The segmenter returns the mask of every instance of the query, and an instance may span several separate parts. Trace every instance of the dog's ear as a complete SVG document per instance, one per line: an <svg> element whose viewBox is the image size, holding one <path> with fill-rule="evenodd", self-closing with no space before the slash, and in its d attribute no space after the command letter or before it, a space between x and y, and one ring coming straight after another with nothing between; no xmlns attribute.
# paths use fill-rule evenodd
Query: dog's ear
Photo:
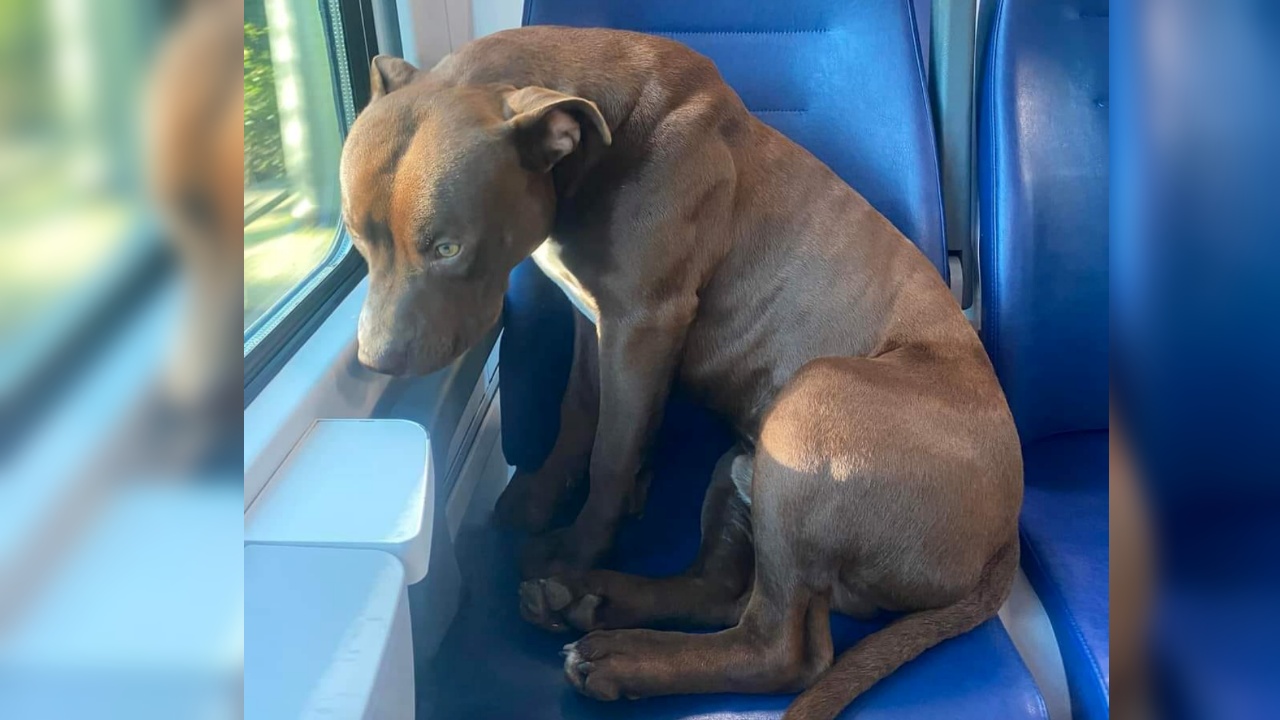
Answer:
<svg viewBox="0 0 1280 720"><path fill-rule="evenodd" d="M567 156L577 151L585 157L612 143L611 132L598 107L591 101L539 87L527 87L509 92L504 99L506 117L519 149L522 165L536 172L546 172Z"/></svg>
<svg viewBox="0 0 1280 720"><path fill-rule="evenodd" d="M371 93L370 102L375 101L385 95L409 84L418 76L420 70L401 58L387 55L378 55L373 58L370 71L371 75Z"/></svg>

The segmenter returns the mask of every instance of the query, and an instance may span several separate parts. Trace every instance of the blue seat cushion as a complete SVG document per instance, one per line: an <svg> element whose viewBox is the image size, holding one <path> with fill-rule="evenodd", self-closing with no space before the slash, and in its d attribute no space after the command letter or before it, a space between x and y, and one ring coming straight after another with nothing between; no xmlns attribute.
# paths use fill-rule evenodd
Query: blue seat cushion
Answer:
<svg viewBox="0 0 1280 720"><path fill-rule="evenodd" d="M419 670L420 718L525 718L532 720L571 718L779 718L792 697L731 695L681 696L605 704L578 696L562 678L560 647L575 636L551 634L523 623L518 614L518 538L490 527L461 533L456 548L467 594L433 664ZM869 690L841 716L866 720L878 718L1046 718L1042 698L999 620L991 620L970 633L937 646ZM679 394L672 398L655 448L653 480L645 516L624 523L608 566L655 576L683 571L694 558L699 542L699 520L702 501L715 462L733 441L728 429ZM832 627L837 653L884 624L833 615Z"/></svg>
<svg viewBox="0 0 1280 720"><path fill-rule="evenodd" d="M574 309L562 290L544 275L532 259L525 259L510 274L503 310L503 328L499 351L499 367L501 375L502 447L507 463L523 470L537 470L553 448L559 430L560 404L567 386L574 349Z"/></svg>
<svg viewBox="0 0 1280 720"><path fill-rule="evenodd" d="M1026 486L1022 516L1022 567L1043 604L1053 626L1066 671L1074 717L1088 719L1109 717L1109 500L1108 493L1109 451L1107 431L1093 431L1052 436L1024 448Z"/></svg>

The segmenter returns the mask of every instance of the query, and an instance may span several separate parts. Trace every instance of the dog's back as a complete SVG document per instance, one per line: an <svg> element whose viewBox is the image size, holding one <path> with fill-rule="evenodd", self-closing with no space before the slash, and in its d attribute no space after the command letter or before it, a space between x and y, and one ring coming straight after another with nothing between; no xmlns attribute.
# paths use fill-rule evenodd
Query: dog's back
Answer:
<svg viewBox="0 0 1280 720"><path fill-rule="evenodd" d="M979 343L933 266L891 223L814 156L751 114L708 59L679 43L664 38L622 31L529 26L475 40L431 71L442 83L543 85L562 92L593 97L614 132L610 155L591 170L592 180L563 201L556 228L557 236L615 235L647 213L687 214L692 247L677 249L671 260L642 263L654 273L665 265L680 265L680 273L700 272L697 315L690 328L680 372L683 383L750 435L768 404L801 366L816 358L830 356L874 356L906 347L961 360L947 371L970 373L998 406L1004 399Z"/></svg>

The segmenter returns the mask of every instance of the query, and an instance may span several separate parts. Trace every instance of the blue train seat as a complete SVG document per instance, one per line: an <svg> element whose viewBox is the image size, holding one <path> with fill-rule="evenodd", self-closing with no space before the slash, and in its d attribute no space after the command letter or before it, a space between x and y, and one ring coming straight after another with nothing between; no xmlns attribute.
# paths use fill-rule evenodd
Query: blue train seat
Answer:
<svg viewBox="0 0 1280 720"><path fill-rule="evenodd" d="M1108 718L1109 699L1108 454L1108 4L1106 0L999 0L989 34L980 98L979 173L982 335L1012 407L1024 449L1026 492L1022 517L1023 567L1050 617L1063 659L1074 718Z"/></svg>

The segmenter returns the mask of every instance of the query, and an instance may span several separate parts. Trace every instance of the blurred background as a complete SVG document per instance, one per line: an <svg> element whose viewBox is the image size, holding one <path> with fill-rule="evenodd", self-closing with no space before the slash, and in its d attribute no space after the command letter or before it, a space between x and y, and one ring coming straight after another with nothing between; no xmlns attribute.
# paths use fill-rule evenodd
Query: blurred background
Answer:
<svg viewBox="0 0 1280 720"><path fill-rule="evenodd" d="M159 2L64 0L41 2L6 0L0 7L0 390L6 398L71 324L101 298L155 236L155 229L147 231L136 120L142 79L170 8Z"/></svg>
<svg viewBox="0 0 1280 720"><path fill-rule="evenodd" d="M1279 620L1273 610L1280 605L1280 472L1274 459L1280 432L1280 325L1276 258L1280 237L1280 4L1242 0L1136 0L1112 3L1111 35L1111 378L1122 444L1112 449L1111 518L1112 638L1116 661L1127 660L1123 679L1116 663L1113 712L1134 711L1139 692L1146 691L1146 710L1159 718L1259 718L1273 716L1280 700Z"/></svg>
<svg viewBox="0 0 1280 720"><path fill-rule="evenodd" d="M248 32L239 5L218 0L5 0L0 3L0 718L220 718L240 715L242 600L239 317L241 301L239 219L228 213L242 170L243 104L235 56ZM288 175L279 167L259 172L281 186ZM278 232L304 230L314 213Z"/></svg>

